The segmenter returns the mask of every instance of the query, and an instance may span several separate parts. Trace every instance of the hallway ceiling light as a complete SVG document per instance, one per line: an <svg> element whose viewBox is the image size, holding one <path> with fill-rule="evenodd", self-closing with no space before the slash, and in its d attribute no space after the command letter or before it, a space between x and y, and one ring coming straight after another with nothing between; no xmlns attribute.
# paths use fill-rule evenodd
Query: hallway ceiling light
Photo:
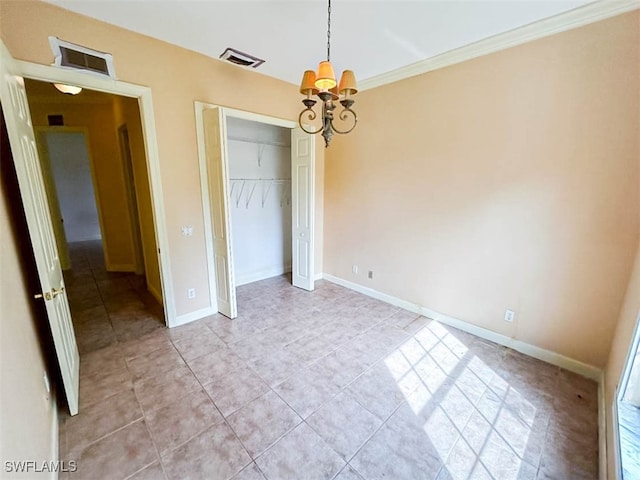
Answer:
<svg viewBox="0 0 640 480"><path fill-rule="evenodd" d="M54 87L59 91L65 94L75 95L79 94L82 90L82 88L80 87L71 85L54 83Z"/></svg>
<svg viewBox="0 0 640 480"><path fill-rule="evenodd" d="M320 62L317 73L311 70L304 71L299 93L307 96L302 101L306 108L299 115L299 125L306 133L313 134L321 133L325 140L325 146L328 147L334 133L343 134L351 132L357 124L357 115L351 108L355 101L349 97L357 93L357 86L354 73L350 70L343 71L339 84L336 79L333 67L330 61L331 11L331 0L328 0L327 43L327 60ZM308 120L314 121L317 115L313 108L317 101L312 99L312 95L316 95L322 102L322 125L316 130L309 130L303 125L302 117L308 113ZM333 102L341 98L340 103L344 107L339 116L340 120L346 121L350 120L354 123L346 130L339 130L333 125L334 115L333 111L337 107Z"/></svg>

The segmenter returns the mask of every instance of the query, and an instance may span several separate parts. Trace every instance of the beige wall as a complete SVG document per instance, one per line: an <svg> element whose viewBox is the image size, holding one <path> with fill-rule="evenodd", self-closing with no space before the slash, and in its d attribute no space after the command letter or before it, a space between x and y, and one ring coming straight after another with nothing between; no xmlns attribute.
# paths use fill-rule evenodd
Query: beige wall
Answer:
<svg viewBox="0 0 640 480"><path fill-rule="evenodd" d="M335 139L327 154L325 170L325 234L324 271L485 328L599 367L604 367L638 242L639 223L637 214L639 161L640 12L635 12L358 94L359 127L346 138ZM505 307L517 310L514 324L503 321ZM351 274L352 264L359 265L360 275ZM367 270L374 270L374 280L366 279Z"/></svg>
<svg viewBox="0 0 640 480"><path fill-rule="evenodd" d="M43 376L47 369L39 343L37 324L47 319L34 314L31 294L28 290L20 259L20 253L13 229L17 221L9 213L9 204L20 200L15 197L8 198L4 179L0 184L0 268L0 454L2 478L26 478L25 474L9 474L5 472L5 462L33 460L40 462L54 460L56 415L55 404L46 392ZM6 156L1 162L12 162Z"/></svg>
<svg viewBox="0 0 640 480"><path fill-rule="evenodd" d="M85 103L82 98L66 96L58 93L51 85L27 81L26 84L33 125L43 127L48 126L48 114L63 114L66 127L86 127L88 131L87 141L90 152L95 182L95 192L98 200L107 269L114 271L135 271L135 262L131 226L127 202L123 169L120 154L112 101L111 96L104 94L95 95L94 102ZM43 90L50 93L46 95Z"/></svg>
<svg viewBox="0 0 640 480"><path fill-rule="evenodd" d="M14 58L47 65L52 63L53 57L47 39L49 35L113 54L116 72L120 80L150 87L152 91L171 259L171 265L178 316L208 307L208 286L196 138L194 106L196 100L295 121L302 106L297 88L293 85L224 63L187 50L72 13L41 2L16 2L0 0L0 35ZM316 270L322 272L322 224L316 225ZM322 219L322 185L316 181L316 215ZM323 150L318 147L316 176L322 178ZM180 225L194 225L194 236L181 237ZM196 288L197 298L187 299L187 288Z"/></svg>
<svg viewBox="0 0 640 480"><path fill-rule="evenodd" d="M136 99L114 96L114 109L117 129L124 124L128 130L135 187L139 223L147 287L160 302L162 301L162 289L158 259L155 227L153 217L152 203L144 141L138 103Z"/></svg>
<svg viewBox="0 0 640 480"><path fill-rule="evenodd" d="M608 454L608 470L610 479L616 479L613 446L613 433L612 406L615 399L615 391L619 383L625 361L629 352L630 345L635 327L640 314L640 242L637 251L633 271L627 287L626 294L618 319L605 374L605 392Z"/></svg>

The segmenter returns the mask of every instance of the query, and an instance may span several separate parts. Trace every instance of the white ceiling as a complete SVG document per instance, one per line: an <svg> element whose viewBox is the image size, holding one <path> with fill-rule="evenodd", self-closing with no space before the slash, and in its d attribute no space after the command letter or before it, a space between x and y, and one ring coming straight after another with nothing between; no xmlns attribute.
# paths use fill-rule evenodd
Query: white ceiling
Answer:
<svg viewBox="0 0 640 480"><path fill-rule="evenodd" d="M303 70L317 68L317 63L326 57L327 1L309 0L275 1L271 0L237 1L187 0L46 0L61 7L216 58L229 46L267 60L257 71L295 84L299 83ZM337 73L345 68L354 70L359 81L377 76L448 51L587 4L592 0L446 0L414 1L396 0L375 1L365 0L332 0L331 58Z"/></svg>

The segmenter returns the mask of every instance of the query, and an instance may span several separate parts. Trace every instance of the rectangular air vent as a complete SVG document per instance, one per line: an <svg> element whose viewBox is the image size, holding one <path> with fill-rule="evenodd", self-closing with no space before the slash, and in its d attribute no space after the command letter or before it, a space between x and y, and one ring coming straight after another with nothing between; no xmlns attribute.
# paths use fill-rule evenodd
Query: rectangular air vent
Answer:
<svg viewBox="0 0 640 480"><path fill-rule="evenodd" d="M113 58L111 54L101 52L85 47L61 40L56 37L49 37L50 44L55 57L54 66L72 68L107 76L116 79L113 63Z"/></svg>
<svg viewBox="0 0 640 480"><path fill-rule="evenodd" d="M48 122L49 126L64 126L64 120L63 115L59 114L56 114L52 115L48 115Z"/></svg>
<svg viewBox="0 0 640 480"><path fill-rule="evenodd" d="M261 65L266 61L264 60L232 48L227 48L220 56L219 58L241 66L246 66L256 68Z"/></svg>

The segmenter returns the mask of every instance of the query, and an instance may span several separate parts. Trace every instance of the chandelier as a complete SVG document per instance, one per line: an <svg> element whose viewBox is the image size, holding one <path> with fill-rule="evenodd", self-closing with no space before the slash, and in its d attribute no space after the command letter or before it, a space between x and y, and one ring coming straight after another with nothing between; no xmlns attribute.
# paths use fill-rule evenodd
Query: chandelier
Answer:
<svg viewBox="0 0 640 480"><path fill-rule="evenodd" d="M349 133L355 128L357 121L357 115L351 108L355 101L350 97L358 92L354 73L350 70L344 70L338 84L330 58L331 18L331 0L328 0L327 45L327 60L320 62L317 73L312 70L308 70L304 72L300 88L300 93L307 96L302 101L306 108L300 113L298 121L301 128L308 134L314 134L321 133L325 140L325 146L328 147L334 133L343 134ZM322 125L315 130L308 130L303 123L303 116L307 114L307 119L312 122L318 117L313 108L317 101L311 98L314 94L322 101ZM341 121L352 122L351 126L345 130L337 129L334 125L334 111L337 107L334 102L339 101L343 108L338 117Z"/></svg>

